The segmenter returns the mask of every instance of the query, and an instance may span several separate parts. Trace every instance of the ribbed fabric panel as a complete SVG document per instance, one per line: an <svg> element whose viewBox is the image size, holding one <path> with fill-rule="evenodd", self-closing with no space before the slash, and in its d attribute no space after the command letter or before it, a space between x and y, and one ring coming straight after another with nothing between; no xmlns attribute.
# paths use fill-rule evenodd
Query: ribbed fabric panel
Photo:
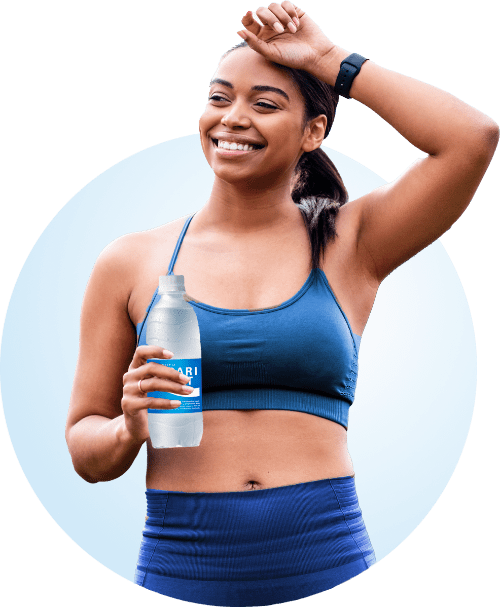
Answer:
<svg viewBox="0 0 500 607"><path fill-rule="evenodd" d="M265 605L304 597L331 588L368 568L375 560L357 501L354 478L341 477L261 490L217 493L191 493L147 490L147 518L137 566L136 583L171 597L214 605Z"/></svg>
<svg viewBox="0 0 500 607"><path fill-rule="evenodd" d="M374 550L366 530L362 516L362 512L360 508L356 491L351 486L330 482L331 486L350 532L353 539L363 555L368 567L375 563L376 560Z"/></svg>
<svg viewBox="0 0 500 607"><path fill-rule="evenodd" d="M238 583L223 581L204 581L190 580L188 585L184 580L148 573L144 575L146 579L145 587L161 594L182 600L209 605L220 605L234 607L263 606L292 601L311 596L330 589L365 571L368 567L362 558L337 568L288 578L281 578L265 581L265 587L262 581L243 581Z"/></svg>
<svg viewBox="0 0 500 607"><path fill-rule="evenodd" d="M259 361L240 361L242 362L220 363L218 380L222 386L233 387L241 385L241 377L244 377L248 384L255 385L269 385L274 381L270 376L264 364Z"/></svg>
<svg viewBox="0 0 500 607"><path fill-rule="evenodd" d="M203 410L236 409L263 409L294 410L324 417L343 425L347 430L350 404L348 402L325 395L315 393L270 386L264 387L258 385L246 388L236 387L229 390L207 391L203 393Z"/></svg>

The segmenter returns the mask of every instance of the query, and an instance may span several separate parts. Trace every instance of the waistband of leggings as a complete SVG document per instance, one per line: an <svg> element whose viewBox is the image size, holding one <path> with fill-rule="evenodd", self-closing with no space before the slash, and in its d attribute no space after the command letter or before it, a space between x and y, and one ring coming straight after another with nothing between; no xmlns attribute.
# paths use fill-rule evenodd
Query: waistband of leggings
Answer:
<svg viewBox="0 0 500 607"><path fill-rule="evenodd" d="M262 494L266 492L275 493L286 491L300 486L314 488L318 485L318 488L323 485L327 486L332 484L337 485L345 485L343 486L355 485L355 480L354 476L344 476L340 477L333 477L311 481L280 486L263 489L222 492L188 492L165 490L146 488L146 495L164 494L165 495L172 494L192 496L198 495L205 496L219 496L225 494L229 495Z"/></svg>

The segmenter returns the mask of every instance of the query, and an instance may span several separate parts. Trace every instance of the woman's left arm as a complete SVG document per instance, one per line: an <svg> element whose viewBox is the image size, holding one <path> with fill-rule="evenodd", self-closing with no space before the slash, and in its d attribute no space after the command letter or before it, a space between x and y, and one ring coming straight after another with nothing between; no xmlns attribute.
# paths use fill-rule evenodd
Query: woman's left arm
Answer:
<svg viewBox="0 0 500 607"><path fill-rule="evenodd" d="M366 61L353 82L349 95L370 108L390 124L412 144L427 154L426 158L417 160L404 174L394 181L352 202L358 207L356 214L359 220L358 249L374 278L379 282L397 267L434 241L452 226L469 204L491 160L499 139L499 127L492 119L450 94L430 85L381 67L372 61ZM325 62L321 78L334 85L341 61L351 53L335 48Z"/></svg>
<svg viewBox="0 0 500 607"><path fill-rule="evenodd" d="M370 60L364 62L350 89L350 96L372 109L415 146L427 154L426 159L419 159L397 180L349 203L350 217L355 220L359 261L378 284L393 270L434 241L452 226L470 202L490 162L498 142L500 128L492 119L450 94L430 85L382 67ZM270 60L307 71L334 87L342 60L351 54L330 41L308 15L289 1L256 10L262 25L255 21L250 12L241 20L246 29L239 32L252 48Z"/></svg>

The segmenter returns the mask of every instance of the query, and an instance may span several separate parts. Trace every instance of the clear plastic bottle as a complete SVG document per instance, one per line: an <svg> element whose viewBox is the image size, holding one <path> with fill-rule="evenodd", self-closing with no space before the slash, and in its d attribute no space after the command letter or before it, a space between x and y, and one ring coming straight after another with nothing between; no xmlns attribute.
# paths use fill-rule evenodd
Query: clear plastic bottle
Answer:
<svg viewBox="0 0 500 607"><path fill-rule="evenodd" d="M160 299L150 312L147 323L146 340L147 345L157 345L174 353L174 359L148 359L174 368L190 378L188 385L194 388L193 392L187 395L156 391L148 393L148 396L181 401L181 405L174 409L148 409L148 426L153 447L158 448L187 447L199 446L203 432L202 395L201 382L201 345L199 328L196 314L193 308L184 298L185 293L184 276L172 275L160 276L159 281Z"/></svg>

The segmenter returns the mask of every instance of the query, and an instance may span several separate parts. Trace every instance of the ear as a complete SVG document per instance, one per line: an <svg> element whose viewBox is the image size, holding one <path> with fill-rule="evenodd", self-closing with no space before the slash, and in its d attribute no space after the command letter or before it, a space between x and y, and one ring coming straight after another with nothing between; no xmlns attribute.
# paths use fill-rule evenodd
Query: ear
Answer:
<svg viewBox="0 0 500 607"><path fill-rule="evenodd" d="M322 114L310 120L305 129L302 148L305 152L309 152L319 148L324 138L327 124L327 117L323 114Z"/></svg>

